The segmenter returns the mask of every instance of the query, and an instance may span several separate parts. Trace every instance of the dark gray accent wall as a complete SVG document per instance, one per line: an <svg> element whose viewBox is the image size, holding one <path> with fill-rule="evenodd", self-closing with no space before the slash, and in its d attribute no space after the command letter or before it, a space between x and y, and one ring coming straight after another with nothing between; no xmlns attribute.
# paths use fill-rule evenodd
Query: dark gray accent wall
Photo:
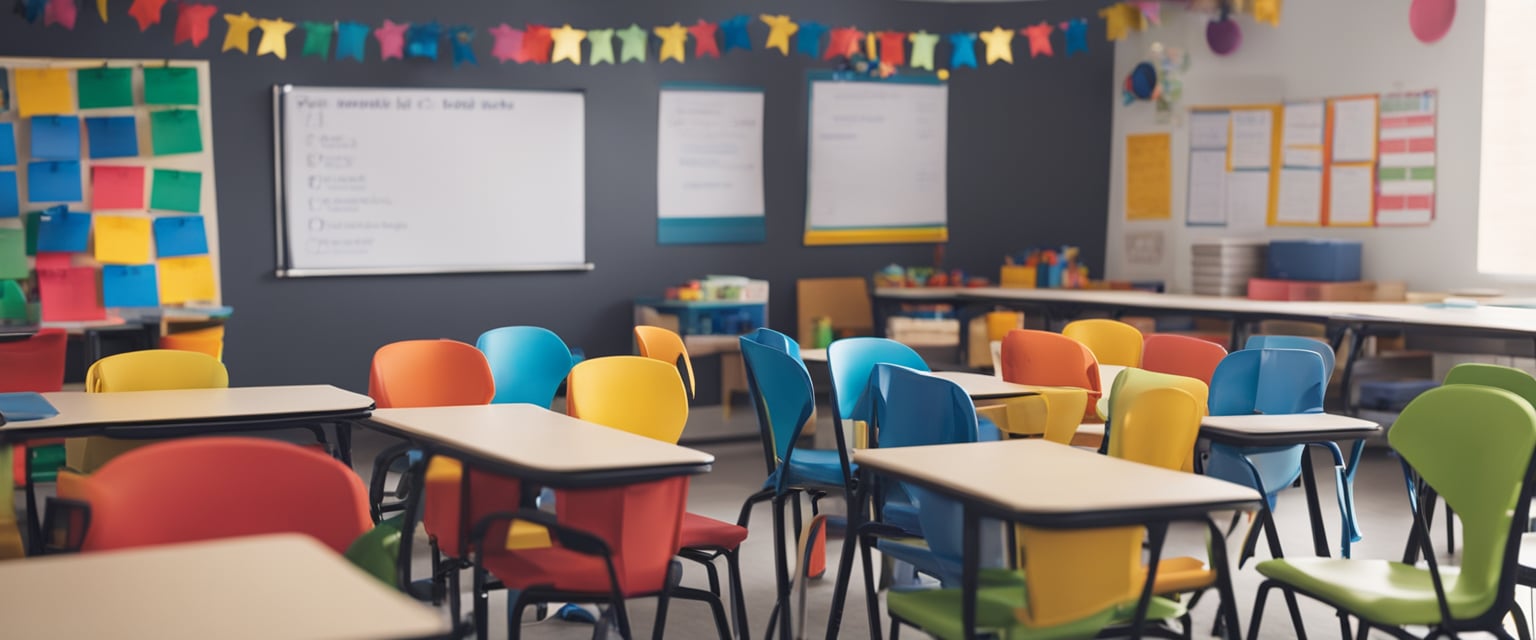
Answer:
<svg viewBox="0 0 1536 640"><path fill-rule="evenodd" d="M727 3L703 0L536 0L517 3L463 0L239 0L220 4L220 10L301 20L428 21L477 26L480 66L454 69L444 61L380 62L371 38L366 64L300 58L302 28L289 35L289 60L217 52L226 29L218 16L203 47L172 46L175 3L168 3L164 21L141 34L122 1L111 2L111 23L104 25L84 6L75 32L29 24L14 15L0 16L0 56L212 59L212 103L224 300L237 309L229 324L225 359L235 385L329 383L364 390L370 356L378 346L400 339L447 337L471 342L485 329L512 324L544 325L593 356L630 352L631 299L707 273L743 274L772 282L771 326L794 332L794 281L801 277L867 275L889 263L930 264L934 245L802 247L806 185L807 73L830 63L760 51L729 53L721 60L593 66L497 64L484 29L503 21L602 28L725 19L737 13L780 13L833 26L944 32L1091 17L1104 1L949 4L871 0L755 0ZM484 274L278 280L274 274L274 191L271 86L282 83L345 86L405 86L585 90L587 98L587 252L596 269L589 273ZM1077 244L1097 275L1103 263L1114 92L1113 47L1103 40L1102 22L1093 18L1087 55L1030 60L1022 35L1015 40L1016 64L961 70L950 81L948 264L995 278L1003 254L1027 246ZM756 245L660 246L655 241L656 102L661 83L675 81L756 85L766 89L765 145L768 242ZM753 44L760 49L767 27L753 21ZM947 42L937 50L942 63L949 59Z"/></svg>

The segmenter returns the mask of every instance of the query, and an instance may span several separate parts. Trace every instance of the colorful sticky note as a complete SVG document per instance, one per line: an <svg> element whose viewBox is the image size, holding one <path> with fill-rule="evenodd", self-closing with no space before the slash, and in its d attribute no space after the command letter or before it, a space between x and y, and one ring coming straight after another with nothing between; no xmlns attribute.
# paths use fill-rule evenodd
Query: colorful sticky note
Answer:
<svg viewBox="0 0 1536 640"><path fill-rule="evenodd" d="M151 219L146 217L114 216L95 216L95 229L94 256L97 261L104 264L143 264L151 261Z"/></svg>
<svg viewBox="0 0 1536 640"><path fill-rule="evenodd" d="M91 214L82 212L70 212L60 206L43 211L39 219L37 246L38 252L62 252L73 253L86 251L88 247L92 218Z"/></svg>
<svg viewBox="0 0 1536 640"><path fill-rule="evenodd" d="M85 118L90 159L133 157L139 156L137 124L134 116L116 116L112 117Z"/></svg>
<svg viewBox="0 0 1536 640"><path fill-rule="evenodd" d="M39 211L27 212L23 218L23 229L25 230L26 242L26 255L31 256L36 255L37 251L38 236L42 212Z"/></svg>
<svg viewBox="0 0 1536 640"><path fill-rule="evenodd" d="M132 78L130 68L119 68L97 67L77 71L76 75L78 95L78 105L80 109L133 107Z"/></svg>
<svg viewBox="0 0 1536 640"><path fill-rule="evenodd" d="M162 304L177 304L191 302L213 301L216 296L213 266L209 256L166 258L159 260L159 282L160 300Z"/></svg>
<svg viewBox="0 0 1536 640"><path fill-rule="evenodd" d="M31 269L28 263L25 247L25 234L22 229L12 228L0 228L0 279L14 280L27 278Z"/></svg>
<svg viewBox="0 0 1536 640"><path fill-rule="evenodd" d="M46 161L29 163L27 172L28 202L82 202L81 164L77 161Z"/></svg>
<svg viewBox="0 0 1536 640"><path fill-rule="evenodd" d="M150 209L175 211L191 213L199 213L201 208L202 173L198 172L154 169Z"/></svg>
<svg viewBox="0 0 1536 640"><path fill-rule="evenodd" d="M191 153L201 153L203 149L200 119L197 110L179 109L180 110L159 111L151 113L152 148L155 155L165 155Z"/></svg>
<svg viewBox="0 0 1536 640"><path fill-rule="evenodd" d="M31 147L31 158L39 160L80 160L81 143L79 118L71 116L36 116L30 119Z"/></svg>
<svg viewBox="0 0 1536 640"><path fill-rule="evenodd" d="M199 81L198 70L193 67L147 67L143 70L145 86L145 103L153 105L182 105L195 106L199 104Z"/></svg>
<svg viewBox="0 0 1536 640"><path fill-rule="evenodd" d="M0 112L4 112L9 111L12 107L8 78L9 74L8 70L0 69Z"/></svg>
<svg viewBox="0 0 1536 640"><path fill-rule="evenodd" d="M16 146L15 141L14 124L8 123L0 123L0 166L13 166L17 164ZM0 82L4 81L4 77L0 77Z"/></svg>
<svg viewBox="0 0 1536 640"><path fill-rule="evenodd" d="M160 305L156 267L153 263L141 265L107 265L102 267L102 290L104 306L111 308L132 307L152 307Z"/></svg>
<svg viewBox="0 0 1536 640"><path fill-rule="evenodd" d="M15 218L20 214L19 204L19 193L16 171L0 171L0 218Z"/></svg>
<svg viewBox="0 0 1536 640"><path fill-rule="evenodd" d="M141 210L145 208L145 168L137 166L94 166L92 170L92 210Z"/></svg>
<svg viewBox="0 0 1536 640"><path fill-rule="evenodd" d="M36 254L35 267L36 270L65 269L73 266L73 254L66 252L40 252Z"/></svg>
<svg viewBox="0 0 1536 640"><path fill-rule="evenodd" d="M166 216L156 218L153 223L153 229L156 252L161 258L195 255L207 255L208 247L204 222L202 216Z"/></svg>
<svg viewBox="0 0 1536 640"><path fill-rule="evenodd" d="M24 118L36 115L67 115L75 112L75 102L68 69L45 68L43 69L15 69L16 97L20 116Z"/></svg>
<svg viewBox="0 0 1536 640"><path fill-rule="evenodd" d="M70 267L58 269L38 269L38 286L42 309L42 320L46 322L59 322L100 320L106 317L100 292L100 283L96 269L91 267Z"/></svg>

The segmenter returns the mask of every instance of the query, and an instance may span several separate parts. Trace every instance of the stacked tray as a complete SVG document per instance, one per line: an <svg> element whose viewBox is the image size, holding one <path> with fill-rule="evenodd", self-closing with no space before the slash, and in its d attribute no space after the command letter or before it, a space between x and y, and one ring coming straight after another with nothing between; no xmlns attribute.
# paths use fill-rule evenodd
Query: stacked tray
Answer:
<svg viewBox="0 0 1536 640"><path fill-rule="evenodd" d="M1192 245L1192 276L1194 293L1200 295L1242 297L1247 295L1248 282L1251 278L1262 277L1265 267L1266 243L1262 241L1226 239L1199 240Z"/></svg>

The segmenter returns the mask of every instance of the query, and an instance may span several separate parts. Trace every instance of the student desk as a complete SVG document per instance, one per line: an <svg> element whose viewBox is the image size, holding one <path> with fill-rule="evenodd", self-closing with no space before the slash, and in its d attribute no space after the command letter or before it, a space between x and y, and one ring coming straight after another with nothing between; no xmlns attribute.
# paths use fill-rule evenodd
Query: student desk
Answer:
<svg viewBox="0 0 1536 640"><path fill-rule="evenodd" d="M377 581L310 537L296 534L280 534L102 552L51 556L0 563L0 609L6 635L18 638L155 638L161 640L216 638L231 640L267 638L305 639L448 637L451 628L438 613Z"/></svg>
<svg viewBox="0 0 1536 640"><path fill-rule="evenodd" d="M956 383L974 400L1000 399L1005 398L1036 395L1040 393L1037 387L1007 382L991 375L967 372L942 371L929 374Z"/></svg>
<svg viewBox="0 0 1536 640"><path fill-rule="evenodd" d="M16 340L23 340L29 338L37 333L41 327L35 324L15 324L0 322L0 342Z"/></svg>

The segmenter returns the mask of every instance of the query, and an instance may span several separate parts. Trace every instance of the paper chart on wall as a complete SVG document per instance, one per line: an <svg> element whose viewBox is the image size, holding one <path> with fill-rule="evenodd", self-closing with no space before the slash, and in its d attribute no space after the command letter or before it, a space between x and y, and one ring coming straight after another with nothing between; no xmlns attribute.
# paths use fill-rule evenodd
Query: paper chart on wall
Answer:
<svg viewBox="0 0 1536 640"><path fill-rule="evenodd" d="M1187 225L1220 226L1227 224L1227 191L1226 150L1194 150L1190 151L1189 182L1187 197Z"/></svg>
<svg viewBox="0 0 1536 640"><path fill-rule="evenodd" d="M1330 225L1339 226L1366 226L1371 224L1374 205L1374 184L1371 165L1335 165L1329 169L1329 211Z"/></svg>
<svg viewBox="0 0 1536 640"><path fill-rule="evenodd" d="M683 89L667 87L660 94L658 137L658 241L663 244L676 244L761 242L765 239L763 145L763 91L754 89L720 88Z"/></svg>
<svg viewBox="0 0 1536 640"><path fill-rule="evenodd" d="M1171 218L1171 146L1170 135L1166 133L1128 135L1126 142L1126 186L1125 217L1129 220L1167 220Z"/></svg>
<svg viewBox="0 0 1536 640"><path fill-rule="evenodd" d="M1433 91L1385 95L1381 100L1379 155L1379 185L1380 197L1376 204L1376 224L1385 226L1430 224L1435 216L1437 165L1437 93Z"/></svg>
<svg viewBox="0 0 1536 640"><path fill-rule="evenodd" d="M1321 101L1286 104L1283 111L1282 156L1282 165L1289 167L1321 167L1323 163L1323 149L1325 130L1325 104Z"/></svg>
<svg viewBox="0 0 1536 640"><path fill-rule="evenodd" d="M1321 101L1287 103L1282 110L1282 168L1279 177L1274 218L1270 224L1282 226L1320 226L1323 221L1325 114L1325 103Z"/></svg>
<svg viewBox="0 0 1536 640"><path fill-rule="evenodd" d="M1323 183L1323 172L1321 168L1287 167L1281 170L1279 194L1277 194L1276 225L1316 226L1321 224Z"/></svg>
<svg viewBox="0 0 1536 640"><path fill-rule="evenodd" d="M1269 169L1272 161L1272 148L1274 133L1274 111L1267 109L1237 109L1232 111L1230 142L1230 168L1234 170L1255 169Z"/></svg>
<svg viewBox="0 0 1536 640"><path fill-rule="evenodd" d="M1336 99L1331 102L1333 113L1333 122L1331 160L1336 163L1372 162L1376 160L1377 115L1378 99L1374 96L1354 98Z"/></svg>
<svg viewBox="0 0 1536 640"><path fill-rule="evenodd" d="M1266 224L1268 215L1270 198L1270 175L1268 171L1259 170L1231 171L1227 176L1226 208L1228 213L1227 227L1235 231L1249 231L1262 229Z"/></svg>
<svg viewBox="0 0 1536 640"><path fill-rule="evenodd" d="M1231 120L1230 113L1226 111L1197 111L1191 114L1189 121L1191 149L1227 149L1228 141Z"/></svg>

